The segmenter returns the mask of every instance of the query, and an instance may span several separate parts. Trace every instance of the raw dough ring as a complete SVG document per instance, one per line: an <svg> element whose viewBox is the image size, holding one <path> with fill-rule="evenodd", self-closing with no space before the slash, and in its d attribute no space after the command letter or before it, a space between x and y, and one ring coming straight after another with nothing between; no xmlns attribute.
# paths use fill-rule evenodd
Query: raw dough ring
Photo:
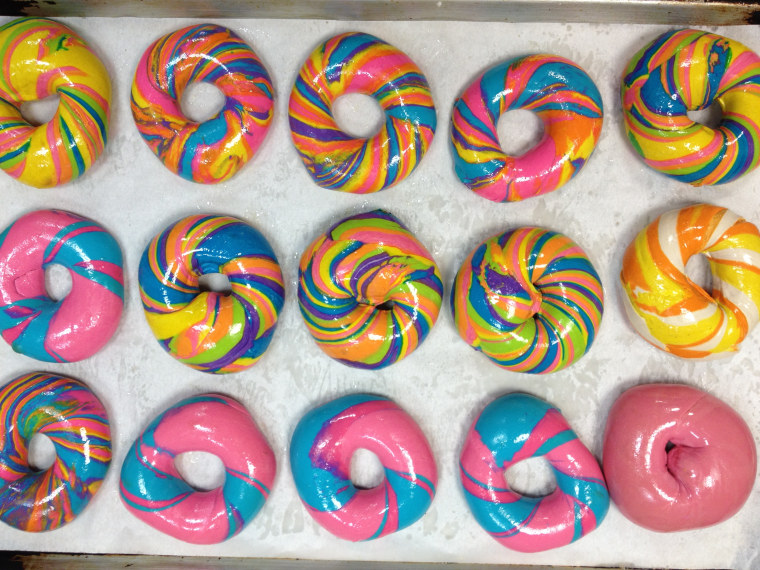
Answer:
<svg viewBox="0 0 760 570"><path fill-rule="evenodd" d="M499 366L516 372L547 373L563 369L581 358L591 347L601 323L604 295L599 276L582 248L563 234L535 227L522 227L494 236L478 245L462 264L455 278L451 293L451 307L457 331L466 343L486 356Z"/></svg>
<svg viewBox="0 0 760 570"><path fill-rule="evenodd" d="M515 393L500 397L489 404L472 424L460 457L460 479L468 505L479 524L502 545L523 552L538 552L570 544L598 527L606 515L609 505L609 497L602 472L595 458L577 437L558 409L531 395ZM534 456L545 456L555 476L557 487L552 493L542 497L526 497L509 488L505 480L506 470L523 460Z"/></svg>
<svg viewBox="0 0 760 570"><path fill-rule="evenodd" d="M196 215L179 220L154 237L143 252L138 273L141 299L147 321L162 348L176 359L189 367L210 373L232 373L252 367L261 358L271 342L284 300L284 286L282 272L272 248L261 233L241 220L230 216ZM230 282L230 294L201 289L199 280L204 274L224 274Z"/></svg>
<svg viewBox="0 0 760 570"><path fill-rule="evenodd" d="M175 538L196 544L216 544L235 536L256 516L268 497L274 480L276 465L273 451L251 416L242 404L225 395L211 393L198 395L180 401L153 420L128 450L121 471L120 491L122 501L130 512L145 523ZM225 480L223 485L210 491L197 491L182 479L173 461L180 453L200 451L216 455L224 464Z"/></svg>
<svg viewBox="0 0 760 570"><path fill-rule="evenodd" d="M73 213L55 210L38 210L24 215L11 224L0 236L0 330L4 339L17 352L46 362L74 362L90 357L107 343L118 327L122 313L124 292L122 254L117 241L98 223ZM60 265L68 270L72 280L70 292L60 300L54 300L48 295L45 285L45 269L54 264Z"/></svg>
<svg viewBox="0 0 760 570"><path fill-rule="evenodd" d="M202 24L184 28L161 37L148 48L139 62L132 87L131 106L134 119L139 132L150 148L169 170L190 181L207 184L218 183L231 177L251 159L264 139L273 116L273 91L270 77L256 53L230 29L213 24ZM197 82L207 82L217 87L225 96L224 106L215 116L200 124L185 117L179 103L187 86Z"/></svg>
<svg viewBox="0 0 760 570"><path fill-rule="evenodd" d="M437 481L437 469L427 440L415 421L394 402L384 397L365 394L355 394L342 397L309 411L298 423L291 440L290 462L297 490L310 515L322 526L338 537L353 541L376 539L411 525L424 515L434 498ZM360 448L375 453L383 465L385 477L380 484L370 489L358 489L350 479L351 456Z"/></svg>
<svg viewBox="0 0 760 570"><path fill-rule="evenodd" d="M299 267L298 299L302 315L313 338L327 355L349 366L367 369L379 369L390 365L408 356L424 341L438 318L443 288L440 272L430 253L395 216L382 209L348 217L337 223L316 239L302 255Z"/></svg>
<svg viewBox="0 0 760 570"><path fill-rule="evenodd" d="M625 251L620 278L624 293L623 302L630 323L643 338L660 349L683 358L708 359L731 356L760 319L760 234L757 227L727 209L708 204L699 204L663 214L641 231ZM690 257L700 253L708 259L712 275L712 296L685 275L685 266Z"/></svg>
<svg viewBox="0 0 760 570"><path fill-rule="evenodd" d="M760 165L760 57L741 43L715 34L693 29L682 29L666 32L644 47L633 57L624 73L622 84L623 118L628 137L634 149L650 167L673 178L696 186L720 184L732 181ZM715 129L694 122L686 112L708 108L716 100L722 109L722 120Z"/></svg>
<svg viewBox="0 0 760 570"><path fill-rule="evenodd" d="M470 85L454 104L450 137L456 173L462 182L478 195L496 202L516 201L554 191L575 176L590 158L601 132L603 119L603 106L600 93L591 78L572 61L554 55L536 54L511 60L491 68ZM497 122L502 113L522 108L534 113L543 121L544 135L540 142L521 156L509 156L501 148L497 131Z"/></svg>
<svg viewBox="0 0 760 570"><path fill-rule="evenodd" d="M333 37L314 50L302 68L290 96L289 109L291 136L306 168L315 183L322 187L353 193L367 193L379 191L401 182L416 168L431 143L437 122L434 105L427 80L415 63L400 50L369 34L353 32ZM386 119L379 133L369 138L355 138L341 131L333 118L332 105L338 97L348 93L360 93L372 96L385 112Z"/></svg>
<svg viewBox="0 0 760 570"><path fill-rule="evenodd" d="M109 467L111 459L111 437L108 416L101 402L85 384L77 380L56 375L39 372L18 377L0 389L0 514L0 520L21 530L35 532L53 530L72 521L86 506L100 487ZM55 448L56 456L52 466L40 472L28 464L28 447L32 437L38 433L47 436Z"/></svg>
<svg viewBox="0 0 760 570"><path fill-rule="evenodd" d="M0 79L0 168L27 185L43 188L57 186L81 176L103 152L107 140L110 114L111 85L106 69L98 58L75 32L63 24L45 18L21 18L0 26L0 43L3 55L2 75ZM41 99L58 94L59 104L52 120L35 127L22 117L20 107L22 103Z"/></svg>
<svg viewBox="0 0 760 570"><path fill-rule="evenodd" d="M647 384L629 389L616 400L609 413L604 437L603 466L611 497L620 511L633 522L650 530L668 532L701 528L722 522L735 514L750 496L756 475L757 457L753 435L744 420L729 406L717 398L694 387L675 384Z"/></svg>

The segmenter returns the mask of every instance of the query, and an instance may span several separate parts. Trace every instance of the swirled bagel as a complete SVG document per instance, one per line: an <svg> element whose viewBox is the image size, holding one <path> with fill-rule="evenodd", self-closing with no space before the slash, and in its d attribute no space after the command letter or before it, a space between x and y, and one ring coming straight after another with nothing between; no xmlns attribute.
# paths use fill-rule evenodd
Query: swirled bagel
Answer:
<svg viewBox="0 0 760 570"><path fill-rule="evenodd" d="M499 366L516 372L547 373L567 367L585 354L593 343L602 318L604 294L598 274L581 247L562 234L535 227L523 227L497 235L483 242L471 252L458 271L451 292L451 306L457 330L465 342L488 357Z"/></svg>
<svg viewBox="0 0 760 570"><path fill-rule="evenodd" d="M760 56L739 42L708 32L690 29L667 31L641 49L631 60L624 73L622 84L623 117L627 135L634 149L650 167L673 178L696 186L720 184L732 181L760 165ZM715 129L693 121L687 111L706 109L717 101L722 109L722 119Z"/></svg>

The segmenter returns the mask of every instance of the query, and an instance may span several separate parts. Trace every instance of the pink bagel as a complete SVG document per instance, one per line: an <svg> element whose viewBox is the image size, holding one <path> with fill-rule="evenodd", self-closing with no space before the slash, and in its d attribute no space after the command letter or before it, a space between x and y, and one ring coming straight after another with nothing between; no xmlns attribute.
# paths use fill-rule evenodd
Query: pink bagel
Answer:
<svg viewBox="0 0 760 570"><path fill-rule="evenodd" d="M117 329L122 312L124 292L122 253L116 240L98 223L73 213L57 210L37 210L21 216L0 234L0 333L16 352L47 362L74 362L90 357L105 345ZM52 265L61 265L67 269L71 277L71 290L64 298L55 301L48 295L45 285L45 270Z"/></svg>
<svg viewBox="0 0 760 570"><path fill-rule="evenodd" d="M659 532L668 532L700 528L719 523L736 514L749 496L755 479L757 464L755 443L747 424L733 409L719 399L693 387L671 384L650 384L635 387L625 392L614 404L609 414L604 438L603 468L612 500L626 517L642 527Z"/></svg>
<svg viewBox="0 0 760 570"><path fill-rule="evenodd" d="M194 544L217 544L238 534L259 512L269 495L276 474L276 462L274 453L249 412L241 403L228 396L216 393L207 393L186 398L169 408L151 422L129 449L122 465L120 487L121 501L134 516L156 529L175 538ZM225 467L224 484L210 491L199 491L189 485L178 471L174 461L177 456L189 451L200 451L216 455Z"/></svg>

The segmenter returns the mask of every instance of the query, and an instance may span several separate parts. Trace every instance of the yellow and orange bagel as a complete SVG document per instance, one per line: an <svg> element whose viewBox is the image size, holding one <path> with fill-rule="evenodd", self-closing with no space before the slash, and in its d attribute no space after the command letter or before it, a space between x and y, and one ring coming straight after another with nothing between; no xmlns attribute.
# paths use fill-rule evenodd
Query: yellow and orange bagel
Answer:
<svg viewBox="0 0 760 570"><path fill-rule="evenodd" d="M760 319L760 234L756 226L725 208L707 204L699 204L665 213L641 231L625 251L621 276L624 304L629 320L638 333L656 347L683 358L708 359L729 356L738 349L741 343ZM686 275L685 266L690 257L702 253L709 262L712 278L712 295L706 292Z"/></svg>

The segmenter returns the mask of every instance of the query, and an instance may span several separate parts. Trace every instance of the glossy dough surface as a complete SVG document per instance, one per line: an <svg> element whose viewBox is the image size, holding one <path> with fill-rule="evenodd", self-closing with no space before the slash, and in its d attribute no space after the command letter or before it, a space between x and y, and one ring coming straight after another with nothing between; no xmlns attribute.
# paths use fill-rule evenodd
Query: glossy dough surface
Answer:
<svg viewBox="0 0 760 570"><path fill-rule="evenodd" d="M590 77L574 63L562 57L543 54L537 54L510 60L488 70L469 86L454 104L450 137L456 172L461 181L478 195L496 202L516 201L556 190L579 172L594 150L602 128L603 106L600 93ZM520 156L509 156L501 148L497 131L497 121L502 114L518 108L534 112L542 120L544 133L540 143Z"/></svg>
<svg viewBox="0 0 760 570"><path fill-rule="evenodd" d="M565 368L584 355L592 345L602 318L604 296L599 276L583 250L565 235L539 228L523 227L494 236L475 248L461 266L455 278L451 293L451 306L458 334L473 348L482 352L497 365L516 372L547 373Z"/></svg>
<svg viewBox="0 0 760 570"><path fill-rule="evenodd" d="M629 321L638 333L656 347L683 358L709 359L731 356L760 319L760 234L756 226L727 209L707 204L699 204L663 214L639 233L624 254L621 281L624 293L623 302ZM686 275L685 266L691 256L703 254L709 262L712 278L712 296L707 293Z"/></svg>
<svg viewBox="0 0 760 570"><path fill-rule="evenodd" d="M18 377L0 389L0 419L2 426L0 433L0 520L21 530L33 532L52 530L70 522L83 510L100 487L111 461L111 437L108 416L102 404L89 388L78 380L39 372ZM39 433L47 437L53 444L56 455L53 463L47 470L39 471L28 464L29 444L33 436Z"/></svg>
<svg viewBox="0 0 760 570"><path fill-rule="evenodd" d="M437 469L427 440L415 421L394 402L384 397L365 394L356 394L339 398L310 411L299 421L291 441L290 462L297 490L308 511L321 526L340 538L355 541L375 539L402 529L412 524L424 515L433 500L437 483ZM378 457L384 468L384 479L379 485L370 489L358 489L350 479L350 459L359 448L368 450Z"/></svg>
<svg viewBox="0 0 760 570"><path fill-rule="evenodd" d="M219 394L201 394L183 400L166 410L149 424L127 452L121 471L120 490L122 502L133 515L158 530L178 539L195 544L213 544L222 542L239 533L259 512L270 492L276 471L275 457L267 441L244 406L232 398ZM197 491L182 479L174 463L177 455L193 451L200 451L216 455L224 464L225 478L223 485L210 491Z"/></svg>
<svg viewBox="0 0 760 570"><path fill-rule="evenodd" d="M232 176L250 160L265 137L273 115L273 91L270 77L254 51L234 32L224 27L211 24L202 24L185 28L161 37L148 48L139 62L132 87L131 101L132 113L139 132L150 148L169 170L188 180L206 184L218 183ZM199 82L211 83L224 94L224 106L214 117L200 123L188 119L181 110L180 101L188 85Z"/></svg>
<svg viewBox="0 0 760 570"><path fill-rule="evenodd" d="M358 368L377 369L385 367L407 356L422 343L437 320L443 287L441 275L430 253L395 216L382 209L349 217L335 224L312 243L302 256L300 261L298 297L302 315L315 341L326 354L344 364Z"/></svg>
<svg viewBox="0 0 760 570"><path fill-rule="evenodd" d="M90 357L106 344L118 327L123 307L124 288L121 250L115 239L98 223L75 214L57 210L38 210L21 216L0 234L0 332L16 352L47 362L74 362ZM59 300L54 300L48 295L45 285L45 269L54 264L65 266L71 277L71 291Z"/></svg>
<svg viewBox="0 0 760 570"><path fill-rule="evenodd" d="M192 368L211 373L228 373L241 371L254 365L267 349L274 333L284 298L284 287L281 269L273 251L262 234L239 219L227 216L195 215L183 219L171 225L153 239L145 249L139 267L139 279L141 298L147 321L162 347L176 359ZM203 275L218 273L225 275L230 285L230 294L203 289L198 279Z"/></svg>
<svg viewBox="0 0 760 570"><path fill-rule="evenodd" d="M0 26L0 51L3 55L2 70L0 77L0 168L27 185L45 188L65 183L82 175L102 153L108 137L111 90L110 81L104 65L76 33L63 24L45 18L21 18ZM58 107L51 121L38 126L31 125L20 113L21 103L42 99L53 95L60 97Z"/></svg>
<svg viewBox="0 0 760 570"><path fill-rule="evenodd" d="M431 142L437 123L434 105L427 80L414 62L400 50L369 34L352 32L334 36L314 50L302 68L291 93L289 105L290 127L293 141L311 177L319 186L351 193L369 193L385 189L402 181L416 168ZM332 106L337 98L347 93L359 93L373 97L385 113L385 122L377 134L368 138L355 138L340 130L333 116Z"/></svg>
<svg viewBox="0 0 760 570"><path fill-rule="evenodd" d="M499 398L488 404L471 426L460 456L460 477L466 500L477 522L494 538L504 546L523 552L538 552L566 545L594 530L603 521L609 506L609 497L602 472L595 458L580 441L558 409L535 397L526 394L514 393ZM505 476L508 469L522 460L538 456L544 456L553 471L557 486L553 492L543 497L526 497L509 488Z"/></svg>
<svg viewBox="0 0 760 570"><path fill-rule="evenodd" d="M736 179L760 164L760 57L744 45L728 38L700 30L683 29L666 32L641 49L630 61L622 79L622 96L624 123L631 144L649 166L671 177L696 186L726 183ZM686 112L709 108L715 101L720 107L723 115L719 125L714 129L693 121Z"/></svg>
<svg viewBox="0 0 760 570"><path fill-rule="evenodd" d="M702 528L728 519L738 511L750 495L756 475L757 461L755 444L752 434L743 419L729 406L713 396L693 387L671 384L648 384L634 387L623 393L610 410L604 437L603 465L611 497L620 511L633 522L650 530L665 532Z"/></svg>

